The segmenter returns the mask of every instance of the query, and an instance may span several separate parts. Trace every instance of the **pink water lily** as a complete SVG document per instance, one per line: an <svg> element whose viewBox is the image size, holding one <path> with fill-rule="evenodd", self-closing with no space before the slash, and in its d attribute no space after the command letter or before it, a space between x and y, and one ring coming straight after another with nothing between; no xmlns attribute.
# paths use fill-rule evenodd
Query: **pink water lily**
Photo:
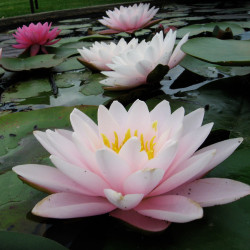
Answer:
<svg viewBox="0 0 250 250"><path fill-rule="evenodd" d="M138 44L138 39L132 39L128 44L122 37L117 44L113 43L95 42L89 49L84 47L82 49L78 49L78 53L79 52L81 56L78 60L79 61L86 66L93 70L98 71L105 70L103 71L110 70L111 70L108 66L109 63L111 63L113 58L131 49L137 48Z"/></svg>
<svg viewBox="0 0 250 250"><path fill-rule="evenodd" d="M69 117L74 131L60 130L35 131L34 135L50 154L50 158L55 167L34 164L20 165L13 168L21 179L51 194L38 203L33 209L32 213L39 216L53 218L70 218L92 216L107 213L139 228L150 231L160 231L166 229L171 222L182 223L198 219L203 216L203 207L225 204L250 194L250 186L234 180L219 178L203 178L205 174L228 157L242 143L242 138L230 139L199 149L211 130L213 123L202 125L204 109L200 108L186 115L182 107L171 113L168 101L162 101L150 113L145 102L137 100L128 111L118 102L114 101L108 109L101 105L98 110L98 126L87 116L75 108Z"/></svg>
<svg viewBox="0 0 250 250"><path fill-rule="evenodd" d="M102 34L111 34L123 32L132 33L140 29L151 26L159 22L161 20L155 20L151 21L151 20L157 12L160 9L153 7L149 9L150 4L144 4L140 3L139 5L135 4L133 6L129 6L127 7L121 6L120 9L115 8L114 11L109 10L105 13L109 16L107 17L103 17L103 19L99 19L99 22L106 26L110 28L109 30L105 30L98 33Z"/></svg>
<svg viewBox="0 0 250 250"><path fill-rule="evenodd" d="M130 89L148 83L147 80L148 75L154 70L157 65L161 64L167 66L171 69L174 67L184 58L185 54L181 49L181 47L188 39L188 33L184 36L173 51L175 43L176 37L176 31L173 32L171 28L165 38L162 31L158 33L154 36L150 42L145 42L144 40L135 48L127 51L118 55L112 59L112 63L106 65L113 70L100 72L108 77L99 83L104 84L106 89L111 90L119 90Z"/></svg>
<svg viewBox="0 0 250 250"><path fill-rule="evenodd" d="M58 42L61 39L54 40L59 34L62 31L57 29L59 28L55 28L50 31L51 25L52 24L47 22L43 24L42 25L40 22L36 24L32 23L27 27L25 24L22 28L17 28L17 32L13 35L16 39L17 44L12 46L15 48L20 49L30 49L30 54L31 56L35 56L40 51L47 54L48 53L45 47L45 46L52 45Z"/></svg>

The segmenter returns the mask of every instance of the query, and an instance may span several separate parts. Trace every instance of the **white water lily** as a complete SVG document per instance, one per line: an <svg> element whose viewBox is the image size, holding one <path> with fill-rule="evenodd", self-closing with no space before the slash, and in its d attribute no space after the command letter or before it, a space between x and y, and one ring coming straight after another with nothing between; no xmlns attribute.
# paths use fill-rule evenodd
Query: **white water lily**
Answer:
<svg viewBox="0 0 250 250"><path fill-rule="evenodd" d="M157 12L160 9L153 7L149 9L150 4L144 4L140 3L139 5L135 4L133 6L129 6L127 7L121 6L120 9L115 8L114 11L109 10L105 13L109 16L107 17L103 17L103 19L99 19L99 22L106 26L110 28L109 30L102 31L99 33L105 34L109 34L123 32L132 33L139 29L150 26L161 20L155 20L151 21L151 20Z"/></svg>
<svg viewBox="0 0 250 250"><path fill-rule="evenodd" d="M132 39L128 44L122 37L116 45L114 42L109 43L101 42L95 42L89 49L84 47L81 49L77 49L81 56L82 57L77 59L83 64L91 69L99 71L104 70L104 71L111 70L107 64L111 63L113 58L131 49L135 49L138 45L138 39Z"/></svg>
<svg viewBox="0 0 250 250"><path fill-rule="evenodd" d="M135 48L128 51L117 56L112 59L112 63L107 66L114 71L105 71L101 72L109 78L101 81L101 83L107 87L112 90L127 89L133 88L143 84L147 84L147 77L152 70L159 64L166 65L171 69L177 65L184 57L185 53L181 51L181 46L186 42L188 38L188 33L183 37L176 47L174 51L173 50L175 44L176 36L176 30L174 33L171 29L164 39L163 32L157 33L149 43L145 42L144 40Z"/></svg>

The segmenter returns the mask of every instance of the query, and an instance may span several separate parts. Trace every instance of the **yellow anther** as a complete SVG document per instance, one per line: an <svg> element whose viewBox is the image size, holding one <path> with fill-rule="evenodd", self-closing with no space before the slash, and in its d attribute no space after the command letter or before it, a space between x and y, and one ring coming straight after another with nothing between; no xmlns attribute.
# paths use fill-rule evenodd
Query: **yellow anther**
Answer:
<svg viewBox="0 0 250 250"><path fill-rule="evenodd" d="M103 139L104 145L110 148L110 143L107 137L103 134L101 134L101 135Z"/></svg>
<svg viewBox="0 0 250 250"><path fill-rule="evenodd" d="M154 121L152 124L152 127L155 131L156 133L157 129L158 121Z"/></svg>
<svg viewBox="0 0 250 250"><path fill-rule="evenodd" d="M131 131L132 130L128 129L121 144L119 144L119 138L117 132L114 131L114 141L115 142L111 143L110 142L106 135L102 134L101 134L103 141L104 145L110 148L117 153L119 153L119 152L122 147L131 137ZM152 137L150 141L144 141L144 135L142 134L140 134L141 151L145 151L147 153L148 157L148 159L150 159L154 158L154 147L156 143L154 143L156 136ZM153 126L154 129L157 130L157 121L155 121L152 126ZM134 136L138 137L138 130L135 130L134 135ZM112 143L112 147L111 145Z"/></svg>

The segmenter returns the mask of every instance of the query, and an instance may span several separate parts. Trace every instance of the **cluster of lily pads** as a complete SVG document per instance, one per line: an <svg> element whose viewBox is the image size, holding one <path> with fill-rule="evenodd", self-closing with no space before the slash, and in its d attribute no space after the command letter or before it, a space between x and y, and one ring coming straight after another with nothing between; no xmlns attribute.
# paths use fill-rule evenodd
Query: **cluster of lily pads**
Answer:
<svg viewBox="0 0 250 250"><path fill-rule="evenodd" d="M91 216L107 213L138 228L149 231L163 231L173 222L182 223L198 219L203 216L203 207L225 204L250 194L249 185L226 178L202 178L210 171L232 154L242 142L242 138L229 139L221 142L212 143L208 146L202 145L212 129L213 123L202 125L205 109L199 108L185 116L182 107L171 113L169 102L162 101L150 112L145 102L136 100L127 111L119 101L112 102L109 108L100 105L97 111L97 124L85 114L76 108L70 113L70 121L74 132L62 129L33 132L36 138L50 154L50 160L56 168L45 165L29 164L16 166L12 169L19 175L20 179L50 194L33 208L32 213L42 217L65 219ZM202 75L213 77L212 70L232 76L236 74L242 75L250 73L249 41L235 40L233 36L245 31L234 24L230 24L230 30L226 23L211 23L207 25L190 26L178 29L157 24L162 19L152 20L158 9L154 7L149 8L149 4L134 5L106 12L108 16L98 21L110 28L88 36L79 38L78 41L95 41L91 46L78 49L50 46L60 42L60 39L54 40L60 32L59 27L51 30L51 24L31 24L18 29L14 36L18 44L13 47L26 50L17 58L1 58L0 64L6 71L26 71L44 68L52 69L78 53L82 56L75 59L91 70L93 75L100 71L106 77L98 83L106 90L125 90L138 87L142 85L148 87L146 91L159 88L160 81L180 63L185 68ZM136 38L136 31L155 25L143 39ZM216 37L189 38L201 31L210 31ZM97 41L112 38L105 34L115 34L116 42ZM124 31L128 35L117 40L116 35ZM203 71L196 70L201 67ZM178 43L176 38L181 38Z"/></svg>

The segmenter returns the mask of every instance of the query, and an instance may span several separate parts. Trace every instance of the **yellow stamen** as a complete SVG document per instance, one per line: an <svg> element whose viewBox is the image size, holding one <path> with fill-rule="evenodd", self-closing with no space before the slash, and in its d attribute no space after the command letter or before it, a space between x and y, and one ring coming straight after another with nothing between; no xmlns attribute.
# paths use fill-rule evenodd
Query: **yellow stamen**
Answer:
<svg viewBox="0 0 250 250"><path fill-rule="evenodd" d="M158 121L154 121L152 124L152 127L155 131L156 133L157 129Z"/></svg>
<svg viewBox="0 0 250 250"><path fill-rule="evenodd" d="M104 145L110 148L110 143L107 137L103 134L101 134L101 135L103 139Z"/></svg>
<svg viewBox="0 0 250 250"><path fill-rule="evenodd" d="M131 131L132 130L128 129L121 144L119 146L119 138L117 132L114 131L114 136L115 138L113 143L110 144L110 142L106 135L102 134L101 134L103 141L104 145L110 148L117 153L119 153L119 152L122 147L131 137ZM154 147L156 143L154 143L156 136L152 137L150 141L144 141L144 135L142 134L140 134L141 151L145 151L147 153L148 157L149 160L153 158L154 158ZM152 124L152 127L156 132L157 128L157 121L156 121ZM138 130L135 130L134 135L134 136L138 137Z"/></svg>

